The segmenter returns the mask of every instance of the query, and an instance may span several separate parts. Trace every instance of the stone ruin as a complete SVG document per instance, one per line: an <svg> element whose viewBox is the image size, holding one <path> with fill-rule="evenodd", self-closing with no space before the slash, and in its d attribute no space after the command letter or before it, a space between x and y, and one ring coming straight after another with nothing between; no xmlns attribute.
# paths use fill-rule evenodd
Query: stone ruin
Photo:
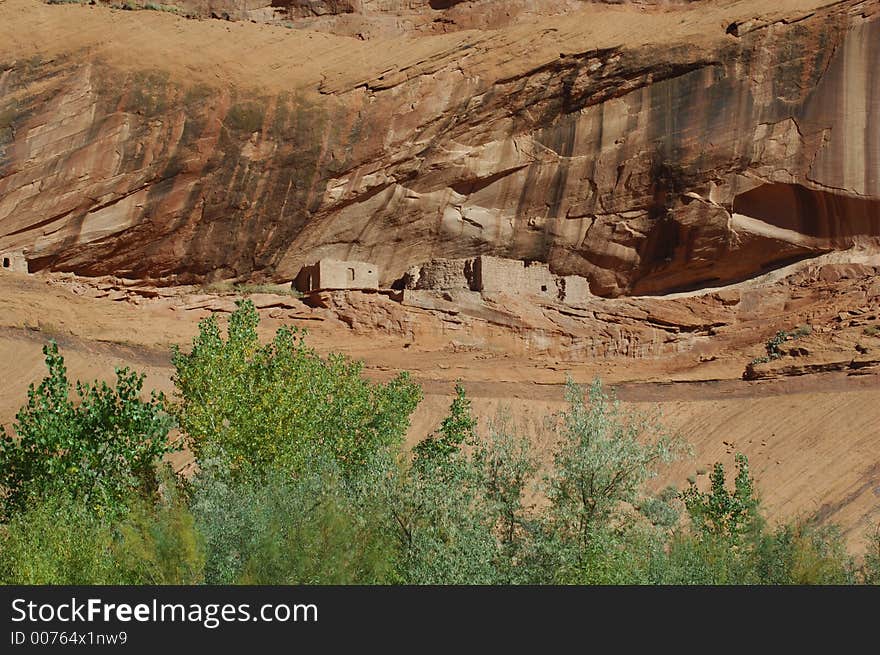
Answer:
<svg viewBox="0 0 880 655"><path fill-rule="evenodd" d="M379 270L377 265L367 262L326 259L322 259L314 264L303 267L292 284L295 289L303 293L308 293L321 290L342 290L346 289L375 290L379 289Z"/></svg>
<svg viewBox="0 0 880 655"><path fill-rule="evenodd" d="M593 298L587 279L579 276L562 276L552 273L547 264L483 255L471 258L455 259L437 259L411 268L393 287L398 290L456 292L464 299L463 293L534 297L572 305L581 305ZM304 294L319 291L346 290L379 291L379 269L377 265L367 262L329 259L321 259L315 263L303 267L291 285Z"/></svg>
<svg viewBox="0 0 880 655"><path fill-rule="evenodd" d="M588 281L581 276L559 276L552 273L547 264L482 255L474 258L462 259L436 259L422 265L411 268L402 278L403 289L418 290L450 291L463 290L488 294L498 294L540 297L573 305L582 304L592 298Z"/></svg>
<svg viewBox="0 0 880 655"><path fill-rule="evenodd" d="M9 251L0 253L0 270L15 272L28 273L29 269L27 260L23 251Z"/></svg>

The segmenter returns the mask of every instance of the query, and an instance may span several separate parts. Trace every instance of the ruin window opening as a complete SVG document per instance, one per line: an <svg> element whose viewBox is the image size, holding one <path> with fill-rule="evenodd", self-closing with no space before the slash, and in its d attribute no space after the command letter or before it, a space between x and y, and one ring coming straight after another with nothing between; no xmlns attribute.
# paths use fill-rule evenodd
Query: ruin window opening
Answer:
<svg viewBox="0 0 880 655"><path fill-rule="evenodd" d="M355 269L353 268L349 268L347 269L348 281L353 282L355 279Z"/></svg>
<svg viewBox="0 0 880 655"><path fill-rule="evenodd" d="M547 290L547 285L541 285L541 290L542 292L546 292Z"/></svg>
<svg viewBox="0 0 880 655"><path fill-rule="evenodd" d="M8 257L4 257L3 260L3 264L2 264L4 268L10 268L10 260Z"/></svg>

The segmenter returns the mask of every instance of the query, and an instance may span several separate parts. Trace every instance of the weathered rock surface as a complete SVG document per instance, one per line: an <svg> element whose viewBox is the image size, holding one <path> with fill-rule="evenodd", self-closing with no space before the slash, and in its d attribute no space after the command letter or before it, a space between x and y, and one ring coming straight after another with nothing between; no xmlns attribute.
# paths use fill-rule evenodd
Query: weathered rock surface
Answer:
<svg viewBox="0 0 880 655"><path fill-rule="evenodd" d="M584 275L597 295L651 294L716 285L747 278L792 261L854 246L875 248L880 234L880 86L880 8L876 2L803 0L719 3L647 11L629 6L583 5L560 17L528 17L501 29L366 40L244 23L189 21L156 12L117 12L98 7L48 6L30 0L5 0L0 6L0 251L25 250L31 271L46 269L184 283L216 278L290 280L303 265L323 256L376 262L387 283L433 257L464 257L482 253L547 262L554 273ZM321 3L290 3L315 14Z"/></svg>
<svg viewBox="0 0 880 655"><path fill-rule="evenodd" d="M443 33L468 29L494 29L541 17L567 14L583 8L584 0L224 0L178 0L171 5L181 14L190 17L210 17L231 20L243 20L280 25L289 28L315 30L362 39L379 38L414 33ZM631 4L650 5L677 4L662 0L637 0ZM144 0L133 0L132 4L142 8L157 4Z"/></svg>

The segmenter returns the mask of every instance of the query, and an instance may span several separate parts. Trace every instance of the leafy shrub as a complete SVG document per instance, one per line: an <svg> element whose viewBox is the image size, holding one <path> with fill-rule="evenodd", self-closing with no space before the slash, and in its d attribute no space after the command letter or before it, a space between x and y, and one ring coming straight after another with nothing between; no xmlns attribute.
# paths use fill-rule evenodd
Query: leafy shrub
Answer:
<svg viewBox="0 0 880 655"><path fill-rule="evenodd" d="M399 580L409 584L492 584L496 579L495 561L498 545L492 530L492 520L484 510L478 470L463 446L476 446L475 419L471 416L470 403L460 385L456 385L456 395L439 430L416 446L412 465L390 477L386 485L385 502L389 512L398 553L397 568Z"/></svg>
<svg viewBox="0 0 880 655"><path fill-rule="evenodd" d="M680 515L678 510L673 503L678 497L678 491L673 485L666 488L656 495L645 499L641 502L638 508L641 514L650 521L653 525L664 528L671 528L679 523Z"/></svg>
<svg viewBox="0 0 880 655"><path fill-rule="evenodd" d="M692 481L688 488L680 494L694 526L700 534L735 538L743 534L757 517L758 502L754 495L754 482L749 471L748 460L745 455L738 453L735 457L737 472L734 484L735 488L732 492L725 489L725 476L724 467L720 462L716 463L710 477L711 487L710 492L700 492Z"/></svg>
<svg viewBox="0 0 880 655"><path fill-rule="evenodd" d="M18 439L0 431L0 484L6 491L2 509L6 515L23 508L27 499L35 500L54 490L63 489L97 512L119 512L133 492L149 494L157 489L156 463L165 454L178 448L168 443L167 434L174 421L164 411L165 398L160 394L152 393L149 402L140 398L144 377L126 368L116 370L117 381L114 387L103 384L76 382L77 400L72 399L64 361L55 342L51 341L43 350L48 374L38 386L30 385L27 404L16 415L15 431Z"/></svg>
<svg viewBox="0 0 880 655"><path fill-rule="evenodd" d="M534 483L539 465L528 439L518 434L509 417L502 409L498 414L488 425L488 437L476 445L473 455L473 463L476 469L482 491L482 503L499 545L499 551L496 568L504 583L530 582L534 575L530 569L536 523L536 518L523 503L529 487Z"/></svg>
<svg viewBox="0 0 880 655"><path fill-rule="evenodd" d="M651 566L656 552L662 549L663 537L660 533L637 522L614 526L595 526L591 531L591 538L586 546L575 551L566 543L559 544L550 569L551 575L545 582L556 584L597 585L621 585L650 584L652 580Z"/></svg>
<svg viewBox="0 0 880 655"><path fill-rule="evenodd" d="M784 331L779 331L765 343L765 347L766 355L758 357L752 360L751 365L764 363L781 358L784 354L780 347L785 342L790 339L798 339L812 334L813 328L808 323L797 327L792 332Z"/></svg>
<svg viewBox="0 0 880 655"><path fill-rule="evenodd" d="M880 585L880 525L878 525L866 536L867 547L862 570L862 579L867 584Z"/></svg>
<svg viewBox="0 0 880 655"><path fill-rule="evenodd" d="M855 567L838 532L832 528L819 528L806 525L782 525L770 533L761 525L738 541L728 535L717 533L675 533L667 552L659 551L653 565L655 583L668 584L733 585L769 584L785 585L828 584L852 584L855 580Z"/></svg>
<svg viewBox="0 0 880 655"><path fill-rule="evenodd" d="M827 585L832 584L848 584L854 582L854 563L847 553L841 533L833 526L814 526L807 524L781 525L771 534L756 535L749 568L752 572L752 582L766 584Z"/></svg>

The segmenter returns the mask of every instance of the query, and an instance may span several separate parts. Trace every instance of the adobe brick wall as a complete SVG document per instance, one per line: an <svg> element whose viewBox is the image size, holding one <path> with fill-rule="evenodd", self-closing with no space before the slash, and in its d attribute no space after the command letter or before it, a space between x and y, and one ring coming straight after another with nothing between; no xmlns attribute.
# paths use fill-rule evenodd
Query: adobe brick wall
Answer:
<svg viewBox="0 0 880 655"><path fill-rule="evenodd" d="M325 259L318 262L319 271L318 272L320 288L327 289L347 289L351 288L364 289L379 289L379 279L378 266L372 263L351 261Z"/></svg>
<svg viewBox="0 0 880 655"><path fill-rule="evenodd" d="M587 279L579 276L557 276L550 271L548 265L539 262L529 263L517 260L485 255L467 259L435 259L422 265L411 268L403 278L403 288L410 290L439 291L468 290L481 293L534 296L565 302L574 305L583 304L593 298Z"/></svg>

